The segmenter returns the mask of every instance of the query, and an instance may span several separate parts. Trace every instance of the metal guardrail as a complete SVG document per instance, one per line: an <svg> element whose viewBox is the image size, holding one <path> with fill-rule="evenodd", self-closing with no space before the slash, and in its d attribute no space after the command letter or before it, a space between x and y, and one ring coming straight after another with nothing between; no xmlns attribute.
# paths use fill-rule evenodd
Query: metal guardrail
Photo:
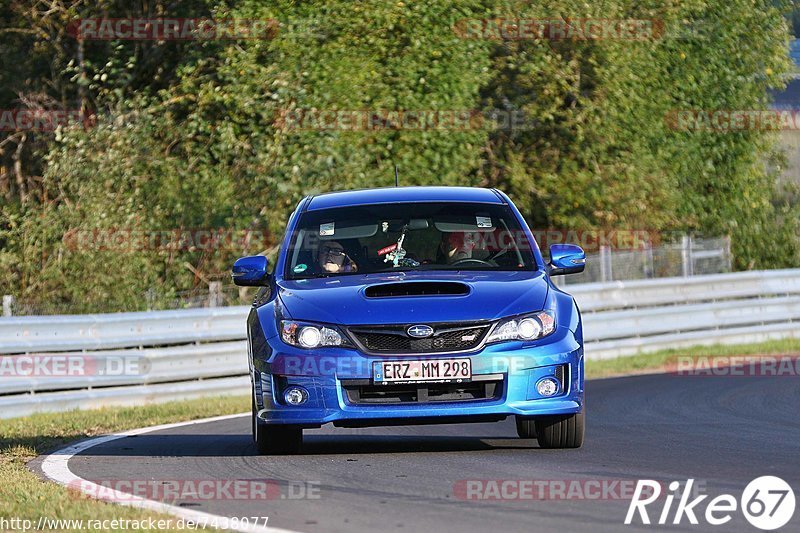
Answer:
<svg viewBox="0 0 800 533"><path fill-rule="evenodd" d="M56 411L112 405L138 405L146 402L193 398L212 395L245 393L248 389L245 319L248 307L235 307L169 311L74 316L0 317L0 367L32 353L38 356L80 355L86 365L136 364L139 372L83 372L76 376L8 377L0 372L0 418L24 416L41 411ZM800 269L794 269L577 285L569 287L583 313L586 358L599 359L698 345L745 343L788 337L800 338Z"/></svg>
<svg viewBox="0 0 800 533"><path fill-rule="evenodd" d="M89 315L21 316L0 319L0 354L52 351L95 350L125 347L171 345L192 342L209 342L242 339L246 337L246 326L242 317L246 315L248 307L238 307L196 309L177 311L138 312Z"/></svg>
<svg viewBox="0 0 800 533"><path fill-rule="evenodd" d="M724 301L749 297L760 298L782 295L800 294L800 268L790 270L754 271L686 277L594 283L570 286L564 289L574 296L582 311L596 311L627 308L640 308L687 304L694 302L713 301Z"/></svg>
<svg viewBox="0 0 800 533"><path fill-rule="evenodd" d="M131 386L207 379L247 374L248 369L246 340L227 342L184 345L174 347L85 352L78 352L77 364L83 369L87 368L89 372L75 372L80 376L68 375L68 370L57 376L9 377L0 380L0 394L25 393L33 394L48 391L117 386ZM36 354L42 358L56 357L65 353L45 352ZM103 373L93 371L102 366Z"/></svg>
<svg viewBox="0 0 800 533"><path fill-rule="evenodd" d="M5 418L26 416L40 412L60 412L78 409L89 409L110 406L134 406L165 401L193 399L214 396L241 394L249 389L250 384L248 376L236 377L208 380L148 385L137 387L115 387L95 389L61 391L41 394L0 396L0 418Z"/></svg>
<svg viewBox="0 0 800 533"><path fill-rule="evenodd" d="M583 312L586 358L603 359L669 349L678 349L701 345L754 343L783 338L800 338L800 269L757 271L689 277L587 284L568 288Z"/></svg>

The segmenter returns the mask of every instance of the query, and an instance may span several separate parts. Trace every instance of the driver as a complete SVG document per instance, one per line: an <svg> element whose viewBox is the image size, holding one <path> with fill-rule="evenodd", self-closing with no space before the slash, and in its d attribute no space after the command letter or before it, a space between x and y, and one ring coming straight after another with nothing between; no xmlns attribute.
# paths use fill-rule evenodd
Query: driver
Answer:
<svg viewBox="0 0 800 533"><path fill-rule="evenodd" d="M333 241L323 241L319 248L317 261L322 272L327 273L334 273L357 272L357 266L353 260L345 253L344 248L339 242Z"/></svg>
<svg viewBox="0 0 800 533"><path fill-rule="evenodd" d="M470 232L452 232L448 233L442 233L440 248L440 254L448 265L459 261L472 258L473 252L476 245L474 233Z"/></svg>

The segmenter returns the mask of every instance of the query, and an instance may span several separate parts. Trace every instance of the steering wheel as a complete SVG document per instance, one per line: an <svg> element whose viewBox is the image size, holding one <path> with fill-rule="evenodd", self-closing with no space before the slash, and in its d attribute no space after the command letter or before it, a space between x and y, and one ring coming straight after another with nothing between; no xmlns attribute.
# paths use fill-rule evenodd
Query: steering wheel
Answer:
<svg viewBox="0 0 800 533"><path fill-rule="evenodd" d="M493 266L492 264L486 261L480 259L472 258L465 258L456 261L449 266L456 266L468 264L472 263L485 266Z"/></svg>

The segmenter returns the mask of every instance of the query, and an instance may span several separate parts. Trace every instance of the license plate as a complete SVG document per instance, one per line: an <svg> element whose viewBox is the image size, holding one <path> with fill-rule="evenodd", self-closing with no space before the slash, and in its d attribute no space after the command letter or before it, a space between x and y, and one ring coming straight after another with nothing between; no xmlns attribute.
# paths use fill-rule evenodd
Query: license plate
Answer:
<svg viewBox="0 0 800 533"><path fill-rule="evenodd" d="M375 383L432 382L463 382L471 380L471 359L465 358L463 359L449 359L397 361L386 361L374 363L373 376Z"/></svg>

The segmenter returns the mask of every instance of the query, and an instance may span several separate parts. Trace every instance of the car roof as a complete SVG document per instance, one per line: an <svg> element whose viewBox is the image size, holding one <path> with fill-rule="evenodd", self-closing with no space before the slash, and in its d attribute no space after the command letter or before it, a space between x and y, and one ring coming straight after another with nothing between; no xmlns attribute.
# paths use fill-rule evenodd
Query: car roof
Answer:
<svg viewBox="0 0 800 533"><path fill-rule="evenodd" d="M305 210L316 210L340 207L388 203L409 202L456 202L504 204L503 198L493 189L470 187L422 186L412 186L410 187L396 187L332 192L310 197Z"/></svg>

